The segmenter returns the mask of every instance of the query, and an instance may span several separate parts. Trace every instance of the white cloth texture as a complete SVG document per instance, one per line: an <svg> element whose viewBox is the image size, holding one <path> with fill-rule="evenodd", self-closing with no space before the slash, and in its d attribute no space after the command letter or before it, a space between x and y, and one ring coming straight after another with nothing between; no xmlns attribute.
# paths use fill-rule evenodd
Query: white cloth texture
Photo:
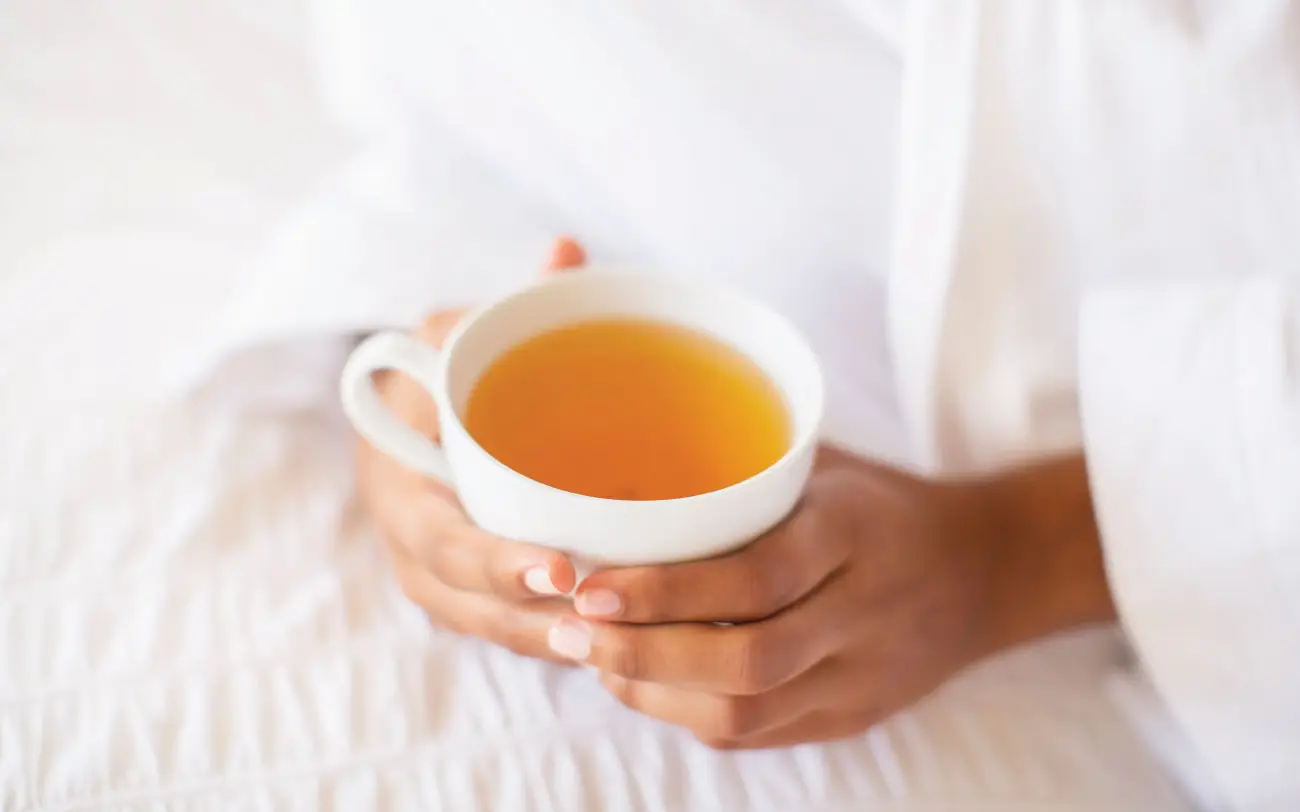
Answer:
<svg viewBox="0 0 1300 812"><path fill-rule="evenodd" d="M1295 566L1293 317L1266 278L1294 279L1296 173L1294 15L1284 3L1243 3L1216 13L1184 3L883 2L572 4L542 15L534 3L324 0L311 4L113 2L73 7L30 0L0 8L0 246L4 469L0 521L0 809L100 808L1179 810L1216 805L1220 788L1246 810L1292 801L1295 692ZM1114 631L1076 635L1007 654L856 740L768 753L723 755L613 705L589 674L538 665L432 629L399 597L370 528L351 505L347 436L334 403L334 378L349 335L495 295L534 273L555 233L579 235L597 259L713 276L773 301L810 334L831 379L828 436L859 452L943 470L991 468L1086 441L1125 625L1181 728L1157 731L1168 750L1187 749L1179 784L1110 690L1128 655ZM1216 357L1189 313L1214 313L1241 328L1240 356ZM1201 274L1217 277L1205 299L1151 288ZM1266 423L1235 422L1237 440L1206 442L1229 418L1227 397ZM1221 544L1253 500L1259 529L1241 548ZM1228 499L1226 459L1246 451L1253 472ZM1207 476L1171 479L1193 440ZM1206 151L1252 165L1205 164ZM885 341L885 284L895 358ZM1251 375L1245 391L1216 374ZM1191 501L1217 517L1179 515ZM1083 306L1082 345L1070 326Z"/></svg>
<svg viewBox="0 0 1300 812"><path fill-rule="evenodd" d="M939 470L984 470L1081 444L1086 452L1113 592L1144 671L1191 746L1178 769L1204 796L1243 810L1282 810L1300 807L1300 526L1300 309L1300 5L1286 2L972 2L918 4L911 31L902 170L890 312L905 414L928 465Z"/></svg>

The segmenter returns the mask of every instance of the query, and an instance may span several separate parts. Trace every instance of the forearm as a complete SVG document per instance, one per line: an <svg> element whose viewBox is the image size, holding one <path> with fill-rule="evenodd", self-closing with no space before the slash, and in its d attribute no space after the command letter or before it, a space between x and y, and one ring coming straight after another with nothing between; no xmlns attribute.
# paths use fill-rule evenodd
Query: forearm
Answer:
<svg viewBox="0 0 1300 812"><path fill-rule="evenodd" d="M987 648L992 652L1063 630L1116 620L1116 610L1107 581L1104 558L1084 458L1079 454L1043 462L1003 474L978 486L989 519L990 607Z"/></svg>

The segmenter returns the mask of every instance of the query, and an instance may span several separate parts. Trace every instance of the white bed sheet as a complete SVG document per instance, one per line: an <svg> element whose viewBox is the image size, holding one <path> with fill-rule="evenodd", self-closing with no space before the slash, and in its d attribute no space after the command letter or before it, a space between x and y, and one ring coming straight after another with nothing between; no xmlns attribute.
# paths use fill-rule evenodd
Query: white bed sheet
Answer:
<svg viewBox="0 0 1300 812"><path fill-rule="evenodd" d="M1132 733L1103 688L1120 650L1109 633L1084 635L1013 654L958 681L924 704L857 739L829 746L745 754L711 752L680 732L633 715L610 700L587 671L546 666L432 629L395 588L375 539L350 502L349 450L337 418L308 415L239 416L200 404L83 422L73 433L50 427L32 439L41 453L20 461L6 454L0 520L6 540L0 565L0 810L140 809L879 810L1182 810L1188 807Z"/></svg>
<svg viewBox="0 0 1300 812"><path fill-rule="evenodd" d="M205 336L224 296L244 282L267 235L306 197L343 146L322 133L296 53L293 3L17 0L0 5L0 810L160 809L849 810L1025 810L1158 812L1191 808L1122 716L1106 686L1125 654L1114 632L1084 634L1021 651L978 669L919 706L853 741L764 753L719 753L614 704L586 671L545 666L431 629L395 588L372 532L352 506L347 434L320 391L280 391L276 409L251 412L205 396L166 401L177 351ZM321 365L301 380L329 381L339 348L322 344L294 362Z"/></svg>

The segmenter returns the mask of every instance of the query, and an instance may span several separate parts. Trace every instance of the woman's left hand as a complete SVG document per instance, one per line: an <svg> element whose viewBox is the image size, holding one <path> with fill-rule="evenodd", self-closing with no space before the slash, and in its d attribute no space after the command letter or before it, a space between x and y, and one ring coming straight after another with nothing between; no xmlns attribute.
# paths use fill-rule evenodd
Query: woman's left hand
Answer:
<svg viewBox="0 0 1300 812"><path fill-rule="evenodd" d="M1048 529L1002 510L1021 494L1063 506L1077 501L1064 491L1082 489L1084 524L1092 525L1082 461L1016 482L959 485L926 481L824 448L799 509L777 529L736 553L701 562L601 571L582 583L574 605L578 616L561 619L548 635L555 653L595 666L613 695L634 709L689 729L704 742L719 747L767 747L838 738L856 733L931 692L951 675L991 651L1064 626L1109 618L1112 612L1094 532L1056 527L1064 541L1059 546L1019 531ZM1075 585L1033 583L1061 575ZM1037 554L1035 547L1064 551L1064 558ZM1042 593L1042 606L1024 606Z"/></svg>

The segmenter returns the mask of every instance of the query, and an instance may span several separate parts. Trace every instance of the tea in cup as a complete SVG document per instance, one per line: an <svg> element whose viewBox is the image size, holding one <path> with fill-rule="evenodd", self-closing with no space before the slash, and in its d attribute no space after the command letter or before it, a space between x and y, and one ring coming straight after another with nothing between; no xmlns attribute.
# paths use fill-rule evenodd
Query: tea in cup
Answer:
<svg viewBox="0 0 1300 812"><path fill-rule="evenodd" d="M495 535L563 550L595 566L665 563L713 556L743 545L778 523L797 503L811 468L823 406L822 376L815 355L801 335L777 313L734 292L708 284L661 276L625 274L592 269L547 279L471 313L458 324L439 351L402 332L377 333L358 346L346 365L340 386L345 412L364 438L408 467L452 486L472 521ZM441 446L416 432L388 410L373 386L372 375L379 370L400 370L429 391L440 413Z"/></svg>

